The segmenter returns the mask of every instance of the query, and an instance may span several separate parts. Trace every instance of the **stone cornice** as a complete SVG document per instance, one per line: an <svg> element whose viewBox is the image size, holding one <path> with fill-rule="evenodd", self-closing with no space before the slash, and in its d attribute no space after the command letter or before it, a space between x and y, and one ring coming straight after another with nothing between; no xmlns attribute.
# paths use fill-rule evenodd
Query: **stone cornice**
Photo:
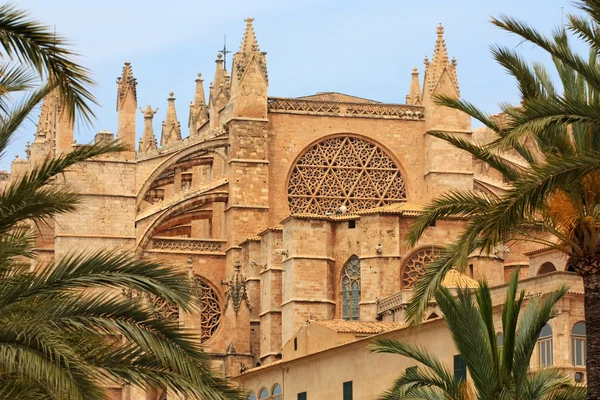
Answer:
<svg viewBox="0 0 600 400"><path fill-rule="evenodd" d="M310 100L293 98L271 97L268 100L268 112L275 113L300 114L305 115L320 115L340 117L352 117L405 120L424 121L424 107L420 106L401 104L363 103L359 103L328 101Z"/></svg>

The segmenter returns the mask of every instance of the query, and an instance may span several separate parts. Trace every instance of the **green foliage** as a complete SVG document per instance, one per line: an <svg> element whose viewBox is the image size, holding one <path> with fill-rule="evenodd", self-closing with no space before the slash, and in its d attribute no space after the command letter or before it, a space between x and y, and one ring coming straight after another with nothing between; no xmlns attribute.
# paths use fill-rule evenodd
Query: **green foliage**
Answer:
<svg viewBox="0 0 600 400"><path fill-rule="evenodd" d="M491 20L495 25L541 48L551 54L561 88L551 80L545 67L538 63L528 63L521 55L503 46L492 46L492 55L516 80L522 99L518 106L502 104L502 117L492 117L466 101L447 97L437 97L436 103L462 111L480 121L497 134L497 140L482 146L441 132L429 133L469 153L500 173L508 184L503 194L489 195L463 190L450 191L433 201L411 227L406 238L407 245L415 245L433 220L454 217L467 218L468 222L463 234L442 252L442 256L427 267L424 277L417 282L415 293L407 313L413 321L420 321L429 300L435 293L446 272L453 266L463 270L471 253L489 254L515 240L524 240L554 248L566 254L572 260L595 255L599 245L597 232L600 222L600 72L596 55L600 53L599 40L600 6L597 1L588 0L576 3L586 16L568 16L566 28L556 29L550 37L546 37L524 22L505 16ZM568 31L589 44L589 56L585 57L570 50ZM573 263L576 271L582 275L586 273L577 263Z"/></svg>
<svg viewBox="0 0 600 400"><path fill-rule="evenodd" d="M448 289L440 288L434 295L450 331L456 348L465 362L471 380L457 382L449 369L436 357L422 347L396 340L378 338L370 349L374 352L396 354L410 358L419 363L417 369L409 369L396 380L393 387L381 396L382 400L422 398L456 400L481 399L504 399L540 400L561 399L585 399L586 388L572 386L570 378L557 369L551 368L529 371L529 363L541 330L554 315L553 308L566 292L565 286L541 298L533 297L527 299L527 305L523 308L525 293L516 291L518 277L515 272L511 278L507 291L502 317L503 346L499 347L497 341L497 331L493 321L493 307L490 289L485 282L480 282L478 289L458 289L455 297Z"/></svg>
<svg viewBox="0 0 600 400"><path fill-rule="evenodd" d="M197 335L174 322L158 318L149 299L165 301L186 312L200 312L188 275L173 268L114 252L98 252L90 254L75 254L56 259L47 265L39 263L34 271L30 266L35 256L33 251L35 226L46 223L58 215L74 211L81 199L62 182L66 172L80 162L124 150L119 143L77 146L72 152L41 160L21 176L13 177L0 192L0 399L79 399L84 400L106 399L105 385L119 386L124 383L144 388L148 385L198 399L238 399L242 396L224 380L215 376ZM57 88L72 117L79 115L88 121L93 116L89 104L94 101L89 89L93 83L87 70L74 61L76 54L68 48L65 40L11 5L2 5L0 9L0 44L4 52L0 64L0 153L4 152L12 136L45 96ZM15 102L11 94L19 94L21 101Z"/></svg>

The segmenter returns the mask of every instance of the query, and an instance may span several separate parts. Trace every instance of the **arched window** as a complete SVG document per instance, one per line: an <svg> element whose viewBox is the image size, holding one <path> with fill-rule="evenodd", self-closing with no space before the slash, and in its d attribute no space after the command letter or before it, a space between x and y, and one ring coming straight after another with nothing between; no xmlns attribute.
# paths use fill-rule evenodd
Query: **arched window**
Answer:
<svg viewBox="0 0 600 400"><path fill-rule="evenodd" d="M577 366L586 367L586 324L583 322L577 322L573 327L571 331L572 357L572 362L573 366Z"/></svg>
<svg viewBox="0 0 600 400"><path fill-rule="evenodd" d="M335 213L341 206L345 206L349 213L406 201L405 183L398 167L389 154L377 145L361 138L350 136L343 136L326 139L312 146L304 152L293 167L288 182L288 201L290 212L294 214L302 213L315 214Z"/></svg>
<svg viewBox="0 0 600 400"><path fill-rule="evenodd" d="M360 284L360 261L357 256L352 256L345 265L342 271L341 285L342 303L342 318L345 320L359 320Z"/></svg>
<svg viewBox="0 0 600 400"><path fill-rule="evenodd" d="M553 350L552 329L547 323L542 329L539 336L538 341L538 363L539 367L545 367L553 365Z"/></svg>
<svg viewBox="0 0 600 400"><path fill-rule="evenodd" d="M266 388L262 388L259 393L259 400L268 399L269 397L269 392Z"/></svg>
<svg viewBox="0 0 600 400"><path fill-rule="evenodd" d="M428 247L413 254L406 262L402 269L401 275L402 289L410 289L414 287L417 281L425 272L426 265L430 263L439 256L440 250L434 247Z"/></svg>
<svg viewBox="0 0 600 400"><path fill-rule="evenodd" d="M204 342L211 338L218 328L221 322L222 312L220 302L216 293L203 279L198 276L194 276L194 288L195 294L200 304L200 336L201 342Z"/></svg>
<svg viewBox="0 0 600 400"><path fill-rule="evenodd" d="M497 336L497 346L499 349L503 348L504 337L503 333L499 333Z"/></svg>
<svg viewBox="0 0 600 400"><path fill-rule="evenodd" d="M537 275L540 275L549 273L557 271L557 270L553 263L549 262L547 262L543 264L542 265L539 269Z"/></svg>
<svg viewBox="0 0 600 400"><path fill-rule="evenodd" d="M273 387L272 391L272 395L270 399L273 400L282 400L282 389L280 385L278 384L277 384Z"/></svg>
<svg viewBox="0 0 600 400"><path fill-rule="evenodd" d="M248 395L247 400L256 400L256 396L254 392L252 392Z"/></svg>

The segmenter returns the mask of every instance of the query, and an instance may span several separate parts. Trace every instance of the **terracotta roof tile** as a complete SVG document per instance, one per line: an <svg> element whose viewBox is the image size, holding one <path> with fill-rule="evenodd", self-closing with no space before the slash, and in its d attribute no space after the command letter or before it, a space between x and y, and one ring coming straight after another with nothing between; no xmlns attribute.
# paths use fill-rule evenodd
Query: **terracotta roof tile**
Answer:
<svg viewBox="0 0 600 400"><path fill-rule="evenodd" d="M320 92L313 95L303 96L296 98L298 99L305 100L326 101L330 102L351 103L367 103L374 104L381 103L372 100L340 93L336 92Z"/></svg>
<svg viewBox="0 0 600 400"><path fill-rule="evenodd" d="M363 321L352 321L336 319L332 320L318 320L311 322L335 331L339 333L352 333L375 334L381 333L406 327L406 324L398 322Z"/></svg>

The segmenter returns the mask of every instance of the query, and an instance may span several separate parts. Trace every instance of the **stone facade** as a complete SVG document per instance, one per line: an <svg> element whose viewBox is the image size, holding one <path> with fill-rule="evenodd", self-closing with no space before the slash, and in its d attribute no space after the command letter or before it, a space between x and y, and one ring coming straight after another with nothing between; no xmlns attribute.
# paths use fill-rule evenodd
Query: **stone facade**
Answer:
<svg viewBox="0 0 600 400"><path fill-rule="evenodd" d="M438 247L454 239L467 222L459 219L440 220L425 233L415 249L407 248L403 240L413 220L434 197L451 188L473 189L489 193L501 193L507 188L495 172L426 132L436 130L483 142L491 140L488 130L472 131L468 116L436 105L434 95L459 96L456 60L449 61L441 25L438 29L433 58L425 61L425 74L422 86L416 69L412 71L406 104L388 104L338 93L329 92L296 98L269 97L266 53L260 51L252 23L248 18L242 45L233 58L232 72L225 71L220 54L206 102L201 74L195 81L196 92L189 111L189 135L183 138L174 93L170 93L160 139L154 134L152 107L139 108L133 67L127 62L117 82L118 139L127 146L127 151L81 163L56 181L83 195L77 212L60 216L50 224L40 226L37 264L76 251L102 248L130 252L167 263L187 272L195 284L204 308L192 316L157 303L165 318L178 318L181 324L196 330L217 371L257 395L262 387L270 391L278 385L287 400L306 390L312 399L341 398L342 382L355 381L355 398L372 398L389 386L406 361L389 356L368 354L365 337L380 334L427 344L444 359L451 360L450 338L441 321L433 320L415 330L402 327L403 310L425 262L435 256ZM541 292L565 280L581 286L576 276L565 272L566 260L546 250L509 243L489 256L472 256L468 270L447 281L472 284L474 279L486 278L500 293L511 271L518 270L533 292ZM49 155L56 155L74 148L72 124L65 120L56 94L46 97L35 138L24 159L18 158L12 163L12 176L18 176ZM555 359L561 367L570 368L568 330L583 318L580 289L573 290L561 304L562 313L556 324ZM110 388L110 398L128 400L174 398L155 389ZM137 117L144 121L138 149L134 149ZM116 135L102 130L95 142L112 141ZM317 379L335 370L334 379Z"/></svg>

